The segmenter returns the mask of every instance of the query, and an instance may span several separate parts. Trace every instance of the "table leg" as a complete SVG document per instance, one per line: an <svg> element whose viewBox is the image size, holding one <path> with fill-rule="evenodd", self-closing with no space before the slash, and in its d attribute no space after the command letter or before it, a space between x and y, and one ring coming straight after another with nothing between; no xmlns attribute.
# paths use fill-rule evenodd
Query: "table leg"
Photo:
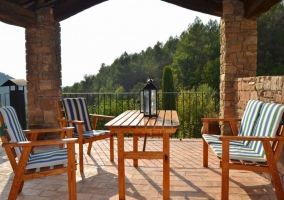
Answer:
<svg viewBox="0 0 284 200"><path fill-rule="evenodd" d="M110 161L114 161L114 136L112 133L110 136Z"/></svg>
<svg viewBox="0 0 284 200"><path fill-rule="evenodd" d="M164 156L163 161L163 198L164 200L168 200L170 196L170 175L169 177L170 171L170 162L169 145L169 134L165 132L163 134L163 152Z"/></svg>
<svg viewBox="0 0 284 200"><path fill-rule="evenodd" d="M138 152L138 136L134 134L133 135L133 152ZM133 165L134 167L138 167L138 159L133 159Z"/></svg>
<svg viewBox="0 0 284 200"><path fill-rule="evenodd" d="M119 200L124 200L125 198L125 174L124 157L124 134L120 133L117 134L118 153L118 184L119 196Z"/></svg>

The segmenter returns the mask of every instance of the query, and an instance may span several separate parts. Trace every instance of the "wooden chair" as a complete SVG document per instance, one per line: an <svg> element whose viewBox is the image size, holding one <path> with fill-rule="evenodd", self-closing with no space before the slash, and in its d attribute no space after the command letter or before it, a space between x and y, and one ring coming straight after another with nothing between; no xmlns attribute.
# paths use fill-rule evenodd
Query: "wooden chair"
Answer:
<svg viewBox="0 0 284 200"><path fill-rule="evenodd" d="M108 138L110 139L110 160L114 162L114 149L113 136L109 130L96 130L97 123L99 118L102 118L110 120L114 118L113 116L90 114L88 112L87 106L85 98L66 98L61 101L57 101L57 109L60 123L62 127L72 126L76 127L72 136L78 138L79 148L79 158L80 172L83 172L83 144L89 143L87 154L91 155L90 154L92 146L92 142L95 141ZM90 116L92 119L92 126L90 120Z"/></svg>
<svg viewBox="0 0 284 200"><path fill-rule="evenodd" d="M283 119L284 105L250 100L248 103L241 122L239 131L237 131L237 127L234 122L239 121L238 119L202 119L204 127L203 142L203 166L208 168L208 147L211 147L216 156L220 159L220 166L222 169L222 184L221 199L229 199L229 169L246 170L257 172L265 172L270 174L278 200L283 199L284 195L283 189L277 167L277 162L280 157L284 143L284 126ZM211 135L208 132L208 122L213 121L226 121L230 122L234 135L235 136L223 136Z"/></svg>
<svg viewBox="0 0 284 200"><path fill-rule="evenodd" d="M29 134L32 140L36 140L39 133L46 133L63 132L71 138L74 128L64 128L38 129L22 131L22 130L15 111L13 107L9 106L0 108L0 120L2 147L4 147L14 172L14 177L8 199L11 200L15 200L22 190L25 180L28 180L68 172L68 177L69 199L75 200L77 198L76 193L76 177L75 170L76 172L75 157L75 146L76 138L72 138L52 140L32 141L28 141L24 133ZM67 148L56 149L47 151L35 152L33 151L34 147L40 147L50 145L58 145L63 144L67 145Z"/></svg>

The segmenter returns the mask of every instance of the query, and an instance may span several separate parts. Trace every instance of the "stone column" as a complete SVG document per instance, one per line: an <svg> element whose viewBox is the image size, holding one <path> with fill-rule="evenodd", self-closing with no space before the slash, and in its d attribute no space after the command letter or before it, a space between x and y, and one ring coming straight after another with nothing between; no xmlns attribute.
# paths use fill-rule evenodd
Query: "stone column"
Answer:
<svg viewBox="0 0 284 200"><path fill-rule="evenodd" d="M244 10L243 3L238 0L223 0L223 14L220 26L220 40L221 46L220 65L220 118L236 117L236 110L237 106L235 104L236 100L234 84L234 79L241 77L252 77L256 76L257 60L257 24L256 20L249 20L244 18ZM230 133L230 129L229 126L225 124L222 128L222 134Z"/></svg>
<svg viewBox="0 0 284 200"><path fill-rule="evenodd" d="M28 92L27 96L28 100L28 123L43 123L49 127L58 127L56 105L56 101L60 99L62 94L61 85L61 51L60 28L60 24L54 21L53 12L52 8L43 8L37 11L37 27L26 29L26 58L27 80L27 88Z"/></svg>

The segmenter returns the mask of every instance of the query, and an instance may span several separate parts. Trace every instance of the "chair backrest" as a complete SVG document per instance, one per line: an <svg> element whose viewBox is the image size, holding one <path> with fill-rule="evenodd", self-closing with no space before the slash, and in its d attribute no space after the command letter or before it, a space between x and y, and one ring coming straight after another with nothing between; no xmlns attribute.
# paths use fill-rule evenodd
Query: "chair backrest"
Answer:
<svg viewBox="0 0 284 200"><path fill-rule="evenodd" d="M25 134L24 134L17 116L17 114L14 108L10 106L6 106L8 107L4 107L0 108L0 112L3 118L5 125L6 125L8 134L11 142L20 142L27 141ZM14 147L15 151L18 158L20 158L22 151L22 147Z"/></svg>
<svg viewBox="0 0 284 200"><path fill-rule="evenodd" d="M275 137L280 124L282 120L284 109L284 105L280 104L270 103L264 103L261 108L260 115L257 121L256 126L253 133L253 136L258 137ZM266 158L263 147L261 141L252 141L249 145L250 148L257 152L261 155L266 159Z"/></svg>
<svg viewBox="0 0 284 200"><path fill-rule="evenodd" d="M260 113L261 108L263 104L263 102L261 101L253 100L249 100L243 115L239 129L238 136L250 136L252 135L258 118ZM248 145L249 143L249 141L244 141L244 145Z"/></svg>
<svg viewBox="0 0 284 200"><path fill-rule="evenodd" d="M91 131L92 129L89 117L86 100L85 98L64 98L62 101L63 107L65 114L65 118L69 120L75 120L84 121L83 132L87 131ZM78 127L79 126L75 125L75 132L78 133ZM70 124L67 126L74 126L74 124Z"/></svg>

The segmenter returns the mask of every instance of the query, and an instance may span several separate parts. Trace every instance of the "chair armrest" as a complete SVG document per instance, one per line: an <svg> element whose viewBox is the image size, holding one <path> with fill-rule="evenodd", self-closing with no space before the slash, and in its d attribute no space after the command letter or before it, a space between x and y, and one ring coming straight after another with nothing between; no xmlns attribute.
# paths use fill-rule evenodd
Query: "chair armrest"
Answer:
<svg viewBox="0 0 284 200"><path fill-rule="evenodd" d="M84 121L74 120L70 120L58 118L59 121L62 122L68 123L79 124L84 124Z"/></svg>
<svg viewBox="0 0 284 200"><path fill-rule="evenodd" d="M221 136L218 138L222 141L238 140L242 140L257 141L284 141L284 137L262 137L246 136Z"/></svg>
<svg viewBox="0 0 284 200"><path fill-rule="evenodd" d="M65 132L67 137L70 138L72 137L72 133L73 133L75 128L73 127L64 127L62 128L53 128L39 129L35 129L23 130L24 134L29 134L31 135L29 140L35 141L36 140L39 133L52 133L59 132L63 133Z"/></svg>
<svg viewBox="0 0 284 200"><path fill-rule="evenodd" d="M221 121L226 122L230 122L231 121L236 122L241 121L241 118L201 118L202 122L215 122L219 121L220 122Z"/></svg>
<svg viewBox="0 0 284 200"><path fill-rule="evenodd" d="M89 116L97 118L102 118L111 120L115 118L115 116L99 115L95 114L89 114Z"/></svg>
<svg viewBox="0 0 284 200"><path fill-rule="evenodd" d="M23 130L23 132L28 134L31 133L50 133L57 132L68 131L72 131L75 129L72 127L66 127L62 128L53 128L37 129L33 129Z"/></svg>
<svg viewBox="0 0 284 200"><path fill-rule="evenodd" d="M203 134L210 134L209 131L209 123L212 122L229 122L233 135L235 135L235 137L238 133L238 122L242 121L241 120L241 118L201 118L201 120L203 124Z"/></svg>
<svg viewBox="0 0 284 200"><path fill-rule="evenodd" d="M9 143L4 143L3 142L2 147L26 147L31 146L29 147L42 146L52 145L61 144L75 143L79 140L76 138L67 138L65 139L48 140L34 141L19 142L17 143L13 142Z"/></svg>
<svg viewBox="0 0 284 200"><path fill-rule="evenodd" d="M101 115L93 114L89 114L89 116L93 118L92 127L93 130L96 130L98 119L101 118L111 120L115 118L114 116Z"/></svg>

